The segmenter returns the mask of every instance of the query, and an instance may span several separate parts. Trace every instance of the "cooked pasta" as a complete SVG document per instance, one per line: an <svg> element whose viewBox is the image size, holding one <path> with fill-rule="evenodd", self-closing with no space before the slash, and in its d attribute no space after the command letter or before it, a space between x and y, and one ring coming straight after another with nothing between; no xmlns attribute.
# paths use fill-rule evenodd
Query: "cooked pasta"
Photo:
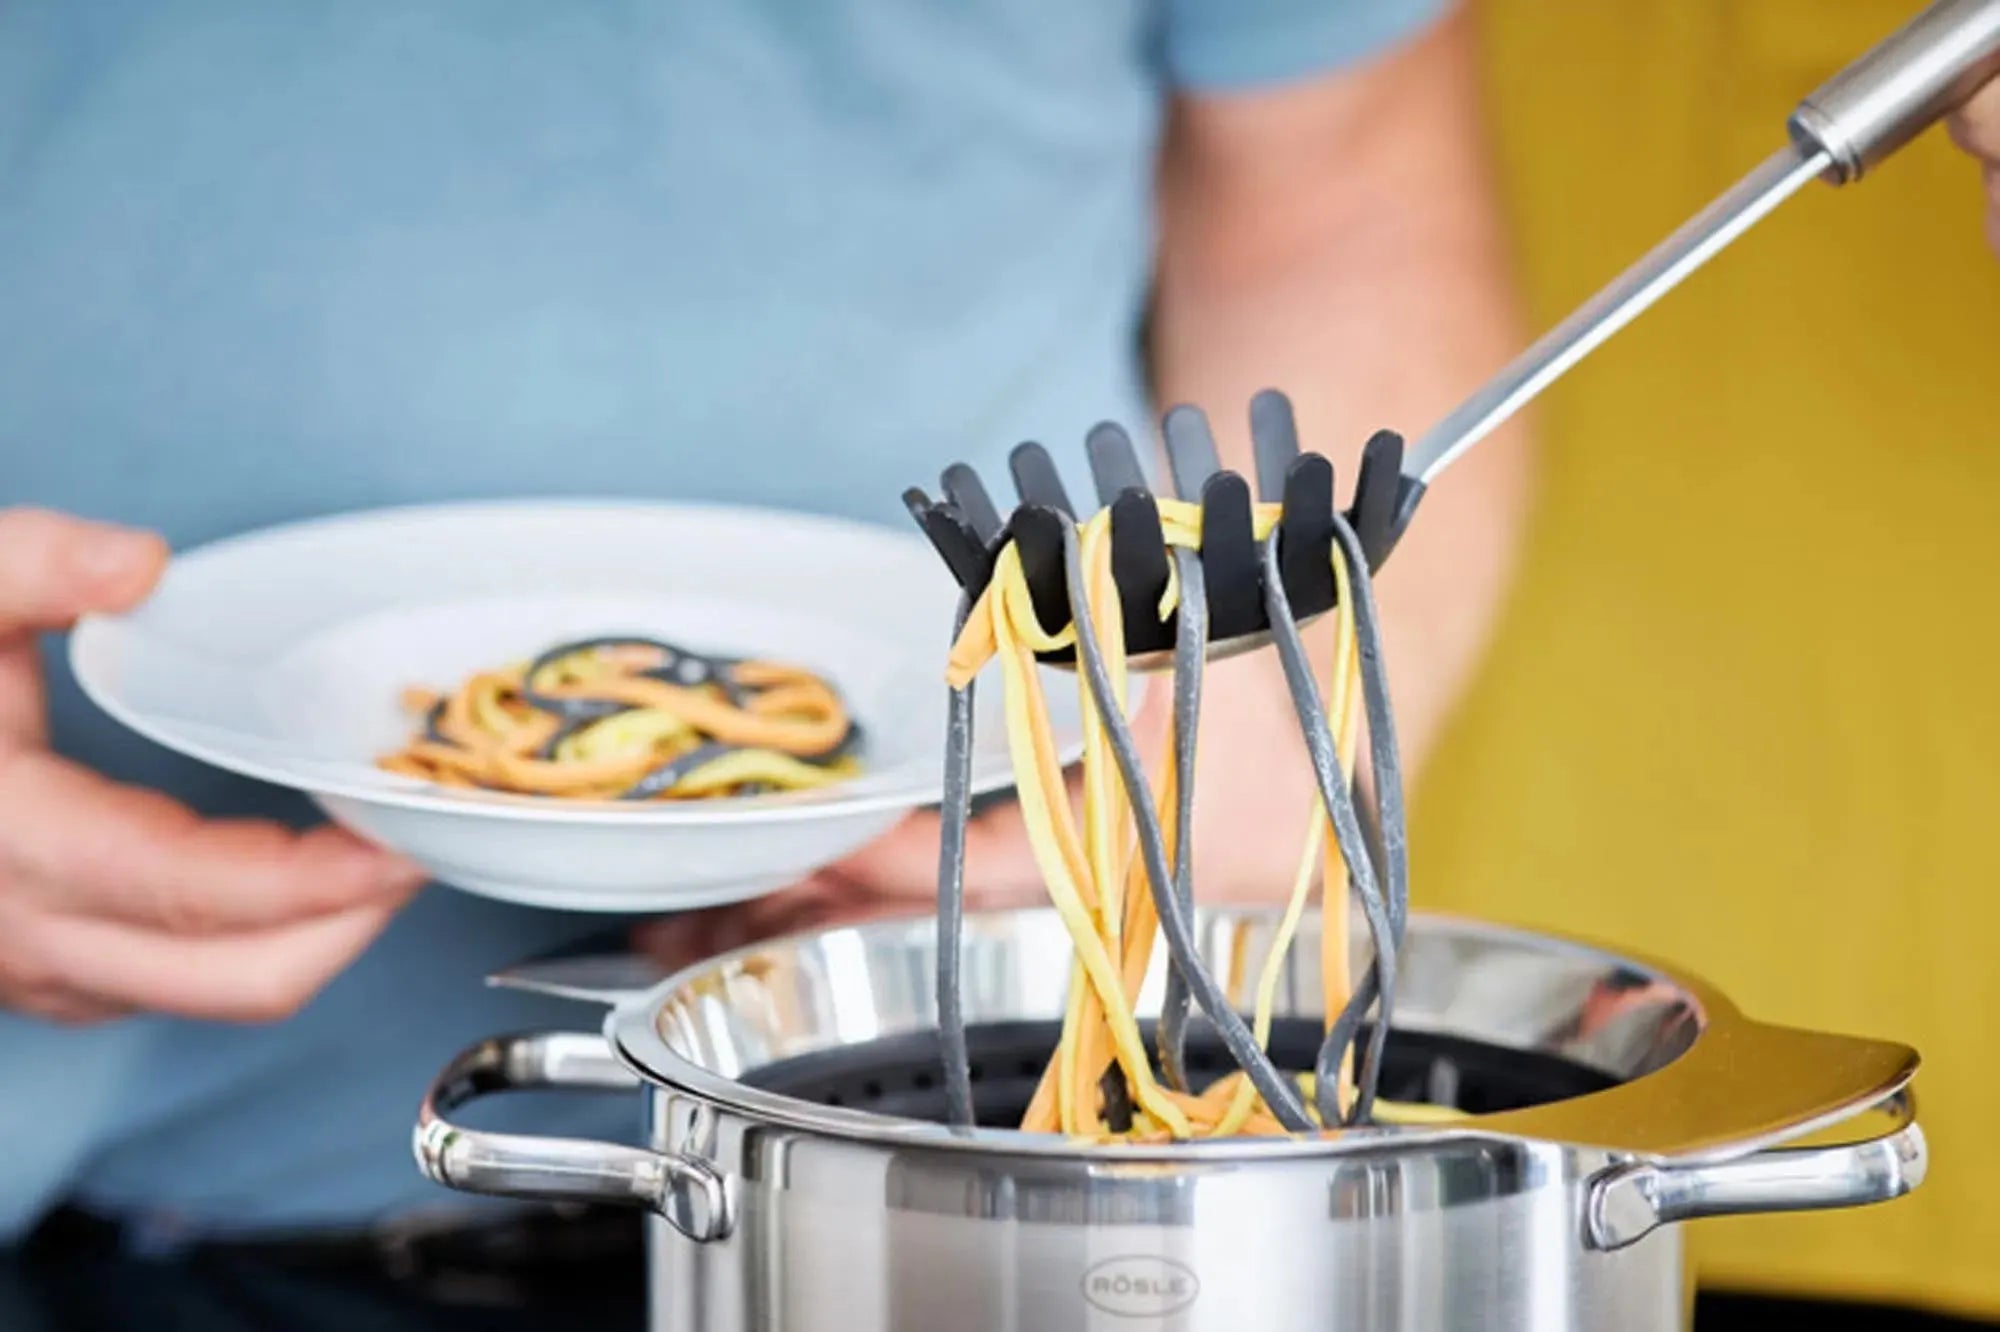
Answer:
<svg viewBox="0 0 2000 1332"><path fill-rule="evenodd" d="M1375 730L1377 707L1362 682L1364 652L1373 660L1372 625L1357 620L1367 575L1355 546L1337 541L1332 555L1336 592L1333 663L1323 710L1336 773L1321 771L1322 798L1301 812L1302 848L1283 913L1256 981L1252 1017L1247 1028L1193 951L1187 823L1205 616L1198 552L1201 515L1198 505L1161 499L1160 524L1173 562L1159 617L1180 613L1171 755L1151 798L1132 743L1120 595L1112 575L1108 511L1064 532L1074 622L1052 633L1039 621L1016 543L1000 546L991 583L964 614L947 673L957 701L988 662L999 663L1016 784L1034 856L1075 951L1061 1037L1020 1127L1082 1140L1147 1142L1307 1131L1364 1117L1432 1121L1453 1111L1366 1104L1349 1048L1361 1013L1393 983L1381 943L1400 932L1399 914L1360 847L1349 797L1364 710ZM1282 968L1317 879L1323 885L1322 972L1331 1045L1346 1030L1329 1068L1295 1077L1278 1072L1265 1053ZM1036 654L1074 648L1084 732L1080 814L1067 797ZM1189 998L1198 999L1241 1068L1199 1090L1185 1085L1180 1048ZM1160 1028L1158 1069L1148 1055L1134 1007L1160 938L1169 948L1169 988ZM1378 966L1358 988L1350 975L1347 901L1351 869L1377 939ZM1274 633L1291 676L1304 658L1279 590L1271 618L1291 631ZM1276 505L1261 505L1253 516L1274 585ZM955 1004L945 1005L946 1049L963 1048ZM943 890L949 900L959 889L948 847ZM1380 1036L1363 1056L1371 1070L1380 1066ZM1317 696L1299 699L1302 715L1320 715Z"/></svg>
<svg viewBox="0 0 2000 1332"><path fill-rule="evenodd" d="M405 692L404 707L422 719L420 728L402 748L378 761L387 770L446 786L579 800L689 800L819 788L858 773L859 730L830 682L802 668L773 662L706 657L652 638L616 637L559 644L531 660L473 674L447 694L417 688Z"/></svg>

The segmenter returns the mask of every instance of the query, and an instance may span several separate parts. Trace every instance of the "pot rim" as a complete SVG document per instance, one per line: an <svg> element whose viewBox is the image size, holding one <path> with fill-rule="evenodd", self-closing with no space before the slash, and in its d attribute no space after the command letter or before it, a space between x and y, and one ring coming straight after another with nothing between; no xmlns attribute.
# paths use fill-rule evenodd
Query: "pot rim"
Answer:
<svg viewBox="0 0 2000 1332"><path fill-rule="evenodd" d="M1447 1126L1382 1126L1289 1137L1246 1137L1151 1145L1077 1143L1063 1136L1008 1129L971 1129L808 1102L744 1084L701 1067L673 1050L654 1021L667 997L776 945L830 933L909 924L934 917L915 911L763 939L682 968L641 993L622 997L604 1018L603 1035L620 1060L645 1084L754 1121L887 1148L1062 1159L1096 1167L1124 1164L1249 1164L1503 1140L1595 1149L1633 1160L1691 1162L1729 1159L1810 1134L1888 1101L1906 1088L1919 1066L1917 1051L1898 1043L1771 1025L1746 1017L1715 985L1667 963L1572 936L1500 924L1454 913L1412 911L1411 922L1443 933L1526 942L1678 987L1695 1005L1700 1026L1689 1047L1660 1068L1599 1091L1516 1110L1473 1116ZM967 913L967 925L1053 912L1046 906ZM1221 915L1243 920L1278 914L1276 907L1217 908Z"/></svg>

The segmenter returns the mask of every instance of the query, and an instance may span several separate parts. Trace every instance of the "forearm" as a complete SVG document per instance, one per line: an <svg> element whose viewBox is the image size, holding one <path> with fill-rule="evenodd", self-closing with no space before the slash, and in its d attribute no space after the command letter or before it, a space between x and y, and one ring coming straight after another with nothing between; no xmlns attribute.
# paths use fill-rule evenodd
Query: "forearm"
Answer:
<svg viewBox="0 0 2000 1332"><path fill-rule="evenodd" d="M1295 403L1303 442L1335 459L1342 498L1350 493L1360 445L1377 427L1420 433L1501 364L1520 340L1495 199L1484 158L1468 23L1454 19L1413 46L1350 78L1203 107L1176 117L1162 171L1163 232L1152 364L1160 403L1196 402L1211 416L1227 464L1249 472L1247 399L1261 387L1280 387ZM1511 573L1528 491L1529 453L1519 429L1494 436L1465 458L1427 500L1380 581L1386 642L1406 766L1417 768L1478 661ZM1241 829L1258 802L1303 821L1311 792L1300 745L1272 743L1297 728L1270 653L1214 668L1202 736L1202 804L1221 813L1203 825ZM1271 99L1297 99L1299 135L1248 155L1236 149L1230 116L1268 114ZM1197 832L1203 859L1227 876L1244 857ZM1328 636L1319 625L1310 640L1324 654ZM1260 884L1277 868L1259 863Z"/></svg>

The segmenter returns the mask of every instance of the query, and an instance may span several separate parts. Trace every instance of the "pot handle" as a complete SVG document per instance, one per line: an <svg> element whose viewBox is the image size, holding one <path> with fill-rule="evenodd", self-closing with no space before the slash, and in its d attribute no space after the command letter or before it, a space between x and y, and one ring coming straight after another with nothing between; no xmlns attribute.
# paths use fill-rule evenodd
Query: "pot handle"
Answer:
<svg viewBox="0 0 2000 1332"><path fill-rule="evenodd" d="M1927 1169L1927 1143L1904 1092L1883 1106L1896 1114L1900 1127L1875 1138L1834 1147L1770 1149L1731 1161L1685 1165L1637 1162L1613 1167L1597 1175L1589 1185L1585 1206L1586 1242L1595 1249L1613 1250L1630 1245L1664 1224L1709 1217L1850 1207L1892 1200L1920 1185Z"/></svg>
<svg viewBox="0 0 2000 1332"><path fill-rule="evenodd" d="M699 1243L724 1238L731 1226L729 1199L723 1178L705 1163L690 1157L602 1142L478 1131L456 1126L443 1116L468 1102L493 1093L530 1088L633 1091L640 1081L616 1059L604 1037L587 1033L553 1032L496 1037L463 1050L437 1075L420 1108L412 1144L418 1165L429 1179L459 1191L538 1200L643 1206L660 1214L684 1236Z"/></svg>

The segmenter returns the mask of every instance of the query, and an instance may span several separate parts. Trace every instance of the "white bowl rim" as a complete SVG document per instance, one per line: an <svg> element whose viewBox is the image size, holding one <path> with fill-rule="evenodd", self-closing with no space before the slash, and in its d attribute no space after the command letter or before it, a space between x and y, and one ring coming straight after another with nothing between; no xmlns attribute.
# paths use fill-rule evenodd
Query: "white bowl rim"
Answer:
<svg viewBox="0 0 2000 1332"><path fill-rule="evenodd" d="M843 798L838 785L818 791L682 803L555 800L496 792L456 793L383 772L380 783L330 779L236 753L188 735L123 705L106 687L92 664L104 635L115 632L120 615L90 614L78 620L67 647L71 671L87 698L121 725L165 748L239 775L317 796L442 815L532 823L682 826L734 823L770 825L856 817L929 805L943 785L941 769L935 781L890 787ZM532 497L396 504L344 511L258 528L204 542L174 556L183 567L226 555L236 547L311 532L396 518L475 516L484 513L613 510L664 516L676 512L753 522L781 514L786 520L821 526L853 537L908 546L921 541L881 525L827 515L725 503L650 501L581 496L538 499ZM1014 785L1011 771L995 770L971 782L972 796L989 795Z"/></svg>

